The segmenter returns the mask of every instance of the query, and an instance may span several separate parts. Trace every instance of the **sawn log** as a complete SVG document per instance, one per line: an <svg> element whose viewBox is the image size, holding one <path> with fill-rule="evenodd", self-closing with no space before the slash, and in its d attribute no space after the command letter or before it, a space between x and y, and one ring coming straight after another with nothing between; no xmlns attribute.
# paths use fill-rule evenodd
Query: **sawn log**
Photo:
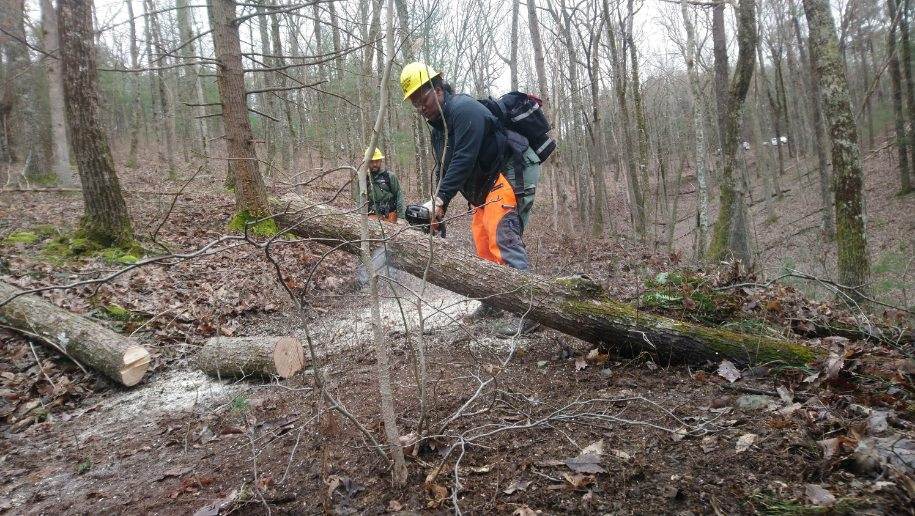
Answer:
<svg viewBox="0 0 915 516"><path fill-rule="evenodd" d="M23 334L37 339L88 367L105 375L116 382L125 386L132 386L140 382L149 366L150 358L148 351L135 340L117 333L87 318L69 312L52 304L38 296L26 294L18 297L0 307L0 324ZM0 304L22 291L18 288L0 280Z"/></svg>
<svg viewBox="0 0 915 516"><path fill-rule="evenodd" d="M264 377L278 376L286 379L301 370L304 364L304 354L303 347L297 339L290 337L255 336L257 337L216 337L208 339L197 354L196 363L203 372L216 377L245 377L249 376Z"/></svg>
<svg viewBox="0 0 915 516"><path fill-rule="evenodd" d="M629 304L612 300L600 286L586 279L552 278L520 271L482 260L451 240L435 238L400 225L371 221L370 232L374 247L384 241L398 268L419 277L425 274L429 282L467 297L482 299L494 306L529 318L556 330L592 343L603 349L612 349L623 356L648 352L660 363L716 363L725 358L741 366L764 363L803 365L817 359L817 352L799 343L762 336L743 334L677 320L641 311ZM281 229L355 254L359 252L359 216L291 194L273 203L274 212Z"/></svg>

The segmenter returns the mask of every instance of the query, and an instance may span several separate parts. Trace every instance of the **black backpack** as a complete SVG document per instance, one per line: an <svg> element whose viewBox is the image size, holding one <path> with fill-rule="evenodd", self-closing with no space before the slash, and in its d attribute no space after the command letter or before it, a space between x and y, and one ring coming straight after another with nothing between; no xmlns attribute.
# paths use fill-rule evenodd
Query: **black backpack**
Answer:
<svg viewBox="0 0 915 516"><path fill-rule="evenodd" d="M479 100L502 124L505 129L519 133L527 139L530 146L543 164L556 148L556 141L548 135L551 126L542 109L542 100L534 95L517 91L512 91L502 96L497 100L491 97Z"/></svg>

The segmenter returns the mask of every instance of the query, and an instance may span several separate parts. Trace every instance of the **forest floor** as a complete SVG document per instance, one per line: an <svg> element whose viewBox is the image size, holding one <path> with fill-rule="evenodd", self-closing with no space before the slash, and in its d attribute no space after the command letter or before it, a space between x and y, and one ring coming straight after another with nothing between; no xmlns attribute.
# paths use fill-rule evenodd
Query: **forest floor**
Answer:
<svg viewBox="0 0 915 516"><path fill-rule="evenodd" d="M819 323L862 323L860 316L835 303L812 300L790 284L732 287L756 280L732 269L698 270L683 268L678 254L659 254L625 239L590 240L553 233L544 225L532 227L528 241L536 271L552 276L586 272L616 296L649 309L710 324L804 340L830 358L804 369L762 366L736 373L721 363L695 368L603 354L585 343L548 329L518 340L493 338L493 321L468 326L460 318L478 303L429 285L424 298L439 311L424 309L428 372L428 412L421 420L413 363L417 340L415 304L407 297L382 299L386 339L392 352L395 402L411 475L405 488L392 487L389 470L351 421L328 409L308 371L285 381L215 381L194 369L191 358L205 338L216 335L311 335L331 392L379 442L383 442L367 294L356 285L354 259L307 243L280 243L275 250L287 286L307 301L306 314L298 315L261 249L240 246L169 266L137 268L96 290L87 286L46 293L46 299L138 338L154 355L147 379L133 389L118 388L20 336L0 331L0 513L291 513L394 513L462 511L476 513L819 513L836 512L911 513L915 486L915 366L911 344L892 330L911 325L910 313L880 308L870 315L870 332L885 329L877 338L810 337ZM67 257L56 251L82 213L79 193L0 192L0 272L4 280L31 287L67 283L118 269L126 256ZM169 195L185 182L153 180L154 162L145 162L138 171L119 166L139 237L154 252L191 250L224 234L234 203L217 174L201 173L180 196ZM904 240L896 224L877 225L873 241ZM699 310L685 302L700 294L710 299ZM417 278L402 278L409 288L422 288ZM913 225L911 211L899 215L903 224ZM451 238L464 238L458 223Z"/></svg>

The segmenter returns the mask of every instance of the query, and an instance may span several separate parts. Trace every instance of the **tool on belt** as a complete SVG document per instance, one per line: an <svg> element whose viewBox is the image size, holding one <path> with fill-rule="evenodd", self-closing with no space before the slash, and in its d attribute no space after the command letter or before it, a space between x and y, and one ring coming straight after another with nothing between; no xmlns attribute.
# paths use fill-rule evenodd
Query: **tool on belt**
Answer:
<svg viewBox="0 0 915 516"><path fill-rule="evenodd" d="M433 221L432 213L426 206L419 204L408 204L405 210L405 218L409 225L428 233L432 230L433 234L438 234L445 237L445 226L443 222Z"/></svg>

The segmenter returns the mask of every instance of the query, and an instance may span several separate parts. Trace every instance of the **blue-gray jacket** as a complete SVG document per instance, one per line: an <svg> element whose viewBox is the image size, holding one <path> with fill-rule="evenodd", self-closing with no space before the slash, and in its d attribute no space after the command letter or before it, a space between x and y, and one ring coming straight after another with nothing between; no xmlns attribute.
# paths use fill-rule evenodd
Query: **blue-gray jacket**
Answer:
<svg viewBox="0 0 915 516"><path fill-rule="evenodd" d="M429 122L431 128L431 141L435 158L436 178L440 181L437 193L446 207L459 191L472 205L484 205L486 197L506 163L506 135L501 125L488 109L475 99L465 94L450 94L446 92L442 108L443 115L439 120ZM444 148L444 162L441 161ZM447 139L444 133L447 126Z"/></svg>

